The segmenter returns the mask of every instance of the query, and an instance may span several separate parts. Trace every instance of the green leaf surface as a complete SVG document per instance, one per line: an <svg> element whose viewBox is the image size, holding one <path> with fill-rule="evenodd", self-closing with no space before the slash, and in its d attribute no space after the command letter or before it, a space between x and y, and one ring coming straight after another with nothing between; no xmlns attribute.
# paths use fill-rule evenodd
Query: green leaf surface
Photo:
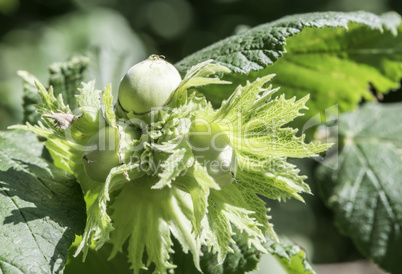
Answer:
<svg viewBox="0 0 402 274"><path fill-rule="evenodd" d="M36 78L27 71L17 71L18 75L22 78L23 82L23 118L22 122L24 123L28 122L33 124L40 120L41 115L36 111L35 105L39 104L41 99L38 93L38 89L35 84Z"/></svg>
<svg viewBox="0 0 402 274"><path fill-rule="evenodd" d="M232 70L233 74L224 75L223 79L232 81L234 85L243 84L248 80L252 81L258 77L274 73L278 75L272 79L272 85L281 87L281 92L285 93L287 97L295 96L300 98L310 93L311 99L307 105L310 109L309 114L302 118L305 122L319 112L323 112L328 107L338 104L341 111L353 109L364 98L371 100L376 98L368 91L370 82L377 92L386 92L400 86L399 81L402 77L402 38L400 34L402 30L400 16L395 13L390 13L380 16L365 12L326 12L324 13L313 13L288 16L273 22L255 27L247 31L218 42L206 48L187 57L175 65L182 73L190 66L207 59L213 59L218 63L226 66ZM233 86L208 86L201 90L215 106L219 106L223 100L229 97L233 90Z"/></svg>
<svg viewBox="0 0 402 274"><path fill-rule="evenodd" d="M55 63L49 66L49 87L52 87L55 96L58 97L61 93L63 99L70 109L75 110L77 107L75 96L77 93L77 89L83 80L88 64L88 58L79 56L76 56L67 62L61 63ZM23 105L24 115L23 122L34 124L40 120L40 115L36 110L35 105L41 104L41 99L38 93L40 91L35 82L39 82L38 79L27 71L18 71L18 75L23 79Z"/></svg>
<svg viewBox="0 0 402 274"><path fill-rule="evenodd" d="M205 245L202 248L203 255L200 259L200 264L202 273L209 274L242 274L256 269L262 254L259 250L254 247L248 247L247 239L237 234L233 236L233 242L228 245L233 251L233 253L228 253L223 263L219 265L217 255L209 251ZM175 252L172 257L173 261L178 267L175 272L178 273L200 273L194 266L192 262L191 254L185 254L182 250L177 241L174 241L174 250Z"/></svg>
<svg viewBox="0 0 402 274"><path fill-rule="evenodd" d="M61 94L65 103L74 111L77 107L77 102L75 97L77 93L77 89L81 84L84 78L84 74L88 65L88 58L84 57L74 57L67 62L52 64L49 68L49 88L51 87L56 98ZM40 87L35 84L39 82L37 78L26 71L18 71L18 75L23 79L23 110L24 112L23 123L36 124L41 118L41 113L38 113L35 106L41 103L41 96L38 94L41 92L41 88L46 89L45 87ZM63 109L55 109L56 112Z"/></svg>
<svg viewBox="0 0 402 274"><path fill-rule="evenodd" d="M43 146L32 133L16 131L0 132L0 238L0 273L56 273L62 270L67 259L68 251L76 235L82 233L85 225L85 205L81 190L74 177L41 158Z"/></svg>
<svg viewBox="0 0 402 274"><path fill-rule="evenodd" d="M57 97L61 93L63 98L64 102L69 105L70 109L74 110L77 106L77 102L75 96L77 92L77 88L81 85L81 83L84 79L84 74L86 71L89 64L89 59L85 57L78 56L73 58L67 62L61 62L52 64L49 68L49 86L52 86Z"/></svg>
<svg viewBox="0 0 402 274"><path fill-rule="evenodd" d="M85 262L82 262L82 256L74 257L72 255L75 251L76 247L79 243L77 240L75 244L71 247L68 260L66 267L64 271L65 274L76 274L80 273L91 274L97 274L101 273L106 274L111 274L115 273L124 274L132 274L132 270L130 269L130 265L127 260L127 254L119 253L112 260L108 259L112 248L112 244L106 244L100 250L89 249Z"/></svg>
<svg viewBox="0 0 402 274"><path fill-rule="evenodd" d="M336 223L342 232L352 238L361 253L373 260L384 269L393 273L402 273L400 265L400 254L402 254L402 236L401 232L402 224L402 161L401 157L402 139L402 103L385 105L375 104L367 104L358 111L342 115L338 120L339 139L342 149L339 158L335 155L324 161L317 171L317 177L321 186L323 196L329 206L335 213Z"/></svg>
<svg viewBox="0 0 402 274"><path fill-rule="evenodd" d="M306 252L299 246L292 243L288 239L283 239L279 242L273 242L268 239L267 248L268 252L276 258L280 263L285 270L290 274L316 274L306 256Z"/></svg>
<svg viewBox="0 0 402 274"><path fill-rule="evenodd" d="M229 253L222 264L219 265L217 255L210 252L204 245L202 249L204 255L200 259L201 268L203 273L208 274L243 274L255 270L259 268L258 263L265 258L260 251L254 247L248 247L246 239L237 234L232 237L234 241L228 245L233 249L233 253ZM299 246L282 237L279 243L267 238L267 243L264 244L269 252L280 264L283 270L290 274L314 274L316 273L309 262L305 251ZM178 266L175 273L199 273L191 262L191 256L182 252L180 248L175 248L175 252L173 256L173 260ZM275 268L268 267L263 269L270 274Z"/></svg>

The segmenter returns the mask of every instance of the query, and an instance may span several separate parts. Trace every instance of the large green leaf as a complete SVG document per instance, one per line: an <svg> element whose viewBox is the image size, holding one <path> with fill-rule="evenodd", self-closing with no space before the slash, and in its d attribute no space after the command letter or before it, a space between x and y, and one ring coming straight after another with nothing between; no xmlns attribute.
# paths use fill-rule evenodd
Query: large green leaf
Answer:
<svg viewBox="0 0 402 274"><path fill-rule="evenodd" d="M401 155L402 141L402 103L387 105L367 104L358 111L342 115L338 120L339 141L342 146L341 154L328 158L318 169L317 174L322 190L323 196L329 206L335 213L336 222L342 232L351 237L361 253L373 260L386 270L394 273L402 273L400 261L402 252L402 163Z"/></svg>
<svg viewBox="0 0 402 274"><path fill-rule="evenodd" d="M385 92L400 86L399 81L402 77L402 31L400 15L394 13L390 13L380 16L365 12L353 12L349 13L335 12L324 12L288 16L276 21L256 27L250 30L228 38L210 46L185 58L177 64L178 69L183 72L189 67L206 59L211 59L232 69L232 74L224 76L225 80L230 80L236 85L272 73L278 74L272 81L274 87L279 86L288 98L295 95L299 98L309 93L311 98L307 106L312 110L304 117L304 121L333 105L338 104L341 111L353 109L363 97L370 100L375 98L369 90L369 82L373 85L377 92ZM201 91L217 106L232 93L233 87L229 86L208 86Z"/></svg>
<svg viewBox="0 0 402 274"><path fill-rule="evenodd" d="M54 273L59 272L63 269L67 258L68 250L76 235L83 232L86 217L83 196L80 188L73 176L47 162L41 158L43 145L37 141L36 136L27 132L12 131L0 133L0 247L0 273Z"/></svg>

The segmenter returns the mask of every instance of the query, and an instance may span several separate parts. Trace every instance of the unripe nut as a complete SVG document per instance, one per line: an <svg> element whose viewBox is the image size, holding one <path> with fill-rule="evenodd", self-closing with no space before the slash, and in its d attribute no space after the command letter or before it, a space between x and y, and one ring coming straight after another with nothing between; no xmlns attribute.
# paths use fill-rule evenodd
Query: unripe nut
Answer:
<svg viewBox="0 0 402 274"><path fill-rule="evenodd" d="M152 55L147 59L131 67L122 79L120 83L118 98L121 108L127 112L133 112L137 114L148 113L154 108L160 107L166 104L172 94L180 84L181 80L181 76L175 67L157 55Z"/></svg>
<svg viewBox="0 0 402 274"><path fill-rule="evenodd" d="M230 142L229 136L218 127L212 124L197 123L192 125L189 141L196 159L204 166L206 166L208 173L218 183L220 187L224 187L232 183L236 174L237 167L236 156Z"/></svg>
<svg viewBox="0 0 402 274"><path fill-rule="evenodd" d="M84 154L82 159L83 161L85 173L86 173L88 177L96 181L105 182L106 179L110 171L113 167L118 166L120 162L118 154L118 138L117 129L110 127L106 127L101 129L100 129L98 133L91 137L87 143L87 150Z"/></svg>

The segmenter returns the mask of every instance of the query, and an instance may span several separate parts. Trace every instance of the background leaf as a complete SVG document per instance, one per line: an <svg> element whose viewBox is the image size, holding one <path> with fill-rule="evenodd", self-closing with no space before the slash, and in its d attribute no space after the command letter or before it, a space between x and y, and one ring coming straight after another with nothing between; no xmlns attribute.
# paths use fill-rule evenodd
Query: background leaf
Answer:
<svg viewBox="0 0 402 274"><path fill-rule="evenodd" d="M68 250L74 240L76 234L82 234L86 221L85 205L81 190L74 177L41 158L43 145L37 141L36 136L30 133L17 131L10 131L0 133L0 199L0 222L1 226L0 235L0 268L3 273L56 273L62 270L67 259Z"/></svg>
<svg viewBox="0 0 402 274"><path fill-rule="evenodd" d="M362 254L378 263L384 269L393 273L402 273L400 262L402 251L402 161L401 157L402 139L402 124L398 123L402 118L402 104L397 103L388 105L368 104L357 111L340 116L338 123L339 139L342 149L338 157L334 155L323 162L317 171L317 177L321 186L323 196L330 208L334 211L336 222L341 232L351 237ZM338 166L337 170L331 168Z"/></svg>
<svg viewBox="0 0 402 274"><path fill-rule="evenodd" d="M310 93L310 100L307 105L310 109L307 115L298 121L305 121L329 107L337 104L341 111L353 109L364 98L370 100L375 99L369 88L370 82L376 91L383 93L400 86L399 81L402 77L402 35L396 35L402 33L401 18L397 13L390 13L380 16L365 12L326 12L324 13L311 13L289 16L267 24L261 25L216 43L185 58L176 64L181 73L198 62L211 58L233 70L233 74L223 76L225 80L233 81L234 85L244 84L246 80L252 81L258 77L274 73L278 75L271 80L274 87L282 87L281 91L288 97L296 96L300 98ZM216 107L232 93L233 86L228 85L220 87L205 87L202 91Z"/></svg>

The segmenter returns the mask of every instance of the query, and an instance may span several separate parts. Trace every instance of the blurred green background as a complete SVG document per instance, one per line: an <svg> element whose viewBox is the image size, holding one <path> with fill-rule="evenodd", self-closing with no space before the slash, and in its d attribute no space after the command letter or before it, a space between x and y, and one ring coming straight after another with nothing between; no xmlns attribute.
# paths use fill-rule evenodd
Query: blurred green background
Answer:
<svg viewBox="0 0 402 274"><path fill-rule="evenodd" d="M165 55L167 60L174 63L186 56L221 39L254 26L271 21L290 14L320 11L347 11L364 10L379 14L392 10L402 13L402 0L311 0L307 1L295 0L211 0L195 1L173 0L0 0L0 130L5 130L7 126L21 122L22 115L22 82L16 74L17 70L27 70L45 84L48 76L47 66L54 62L65 61L76 55L84 55L90 58L90 66L86 80L97 79L96 87L101 89L110 82L115 90L120 79L128 68L153 53ZM349 240L337 233L332 221L331 213L327 210L316 196L308 196L305 206L295 200L284 203L266 201L272 209L273 221L277 233L282 233L299 243L307 250L314 263L328 263L355 260L361 258ZM315 162L304 161L296 165L301 165L302 173L308 174ZM315 194L314 181L309 184Z"/></svg>
<svg viewBox="0 0 402 274"><path fill-rule="evenodd" d="M91 59L91 65L87 80L97 78L97 87L101 88L110 81L115 87L127 68L153 53L165 55L168 61L175 63L187 55L223 38L257 25L277 19L283 16L298 13L333 10L338 11L367 10L378 14L391 10L402 10L402 2L398 0L312 0L308 1L296 0L212 0L196 1L174 0L63 0L48 1L44 0L0 0L0 129L5 129L8 125L18 123L21 118L21 82L16 74L16 70L27 70L44 82L47 78L47 68L50 63L66 60L72 56L79 54L88 55Z"/></svg>

